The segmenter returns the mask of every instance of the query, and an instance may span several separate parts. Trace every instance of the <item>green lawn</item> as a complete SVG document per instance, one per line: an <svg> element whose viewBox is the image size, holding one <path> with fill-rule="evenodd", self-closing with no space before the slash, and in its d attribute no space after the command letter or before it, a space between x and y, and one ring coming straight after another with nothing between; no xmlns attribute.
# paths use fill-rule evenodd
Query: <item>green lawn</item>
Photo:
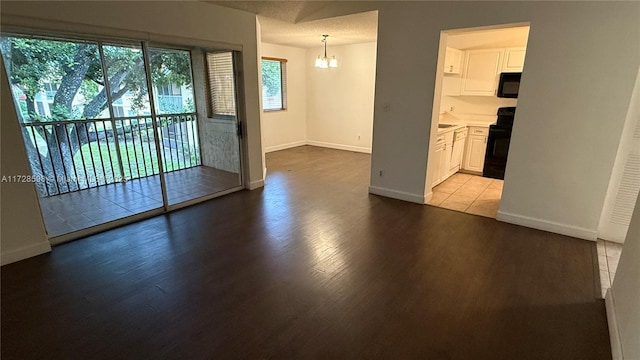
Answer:
<svg viewBox="0 0 640 360"><path fill-rule="evenodd" d="M119 181L122 177L118 163L118 154L113 139L106 140L102 139L84 145L74 157L74 162L77 169L87 169L87 178L92 179L98 179L99 183ZM121 156L125 179L133 179L159 174L158 159L155 147L155 143L137 140L120 141ZM177 157L174 151L165 151L166 159L165 168L166 172L190 167L198 165L196 156L192 152L191 156L183 159Z"/></svg>

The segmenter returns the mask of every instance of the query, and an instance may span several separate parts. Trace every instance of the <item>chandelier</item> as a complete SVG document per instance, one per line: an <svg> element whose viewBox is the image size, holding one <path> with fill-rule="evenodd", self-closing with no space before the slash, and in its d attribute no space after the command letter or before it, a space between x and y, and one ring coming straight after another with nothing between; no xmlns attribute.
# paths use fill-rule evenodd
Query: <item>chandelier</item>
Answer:
<svg viewBox="0 0 640 360"><path fill-rule="evenodd" d="M330 60L327 56L327 37L330 35L322 35L324 39L320 40L324 43L324 56L320 55L319 54L317 58L315 61L315 67L322 68L336 68L337 66L337 60L335 56L332 56Z"/></svg>

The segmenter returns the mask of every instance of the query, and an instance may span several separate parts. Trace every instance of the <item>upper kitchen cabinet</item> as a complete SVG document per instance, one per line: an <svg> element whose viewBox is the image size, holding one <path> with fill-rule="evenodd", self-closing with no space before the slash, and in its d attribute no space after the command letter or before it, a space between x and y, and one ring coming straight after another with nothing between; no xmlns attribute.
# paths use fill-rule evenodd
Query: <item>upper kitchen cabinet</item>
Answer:
<svg viewBox="0 0 640 360"><path fill-rule="evenodd" d="M446 47L445 57L444 72L446 74L459 74L461 71L461 65L464 53L463 51L450 47Z"/></svg>
<svg viewBox="0 0 640 360"><path fill-rule="evenodd" d="M503 52L502 49L491 49L487 50L470 50L465 52L465 57L460 95L485 96L494 96L496 88L497 76L500 73L502 56Z"/></svg>
<svg viewBox="0 0 640 360"><path fill-rule="evenodd" d="M462 78L461 78L460 74L451 74L453 75L444 76L442 84L442 95L451 96L461 96L461 82Z"/></svg>
<svg viewBox="0 0 640 360"><path fill-rule="evenodd" d="M504 51L504 57L501 72L522 72L524 64L526 49L525 47L518 47L516 48L506 48Z"/></svg>

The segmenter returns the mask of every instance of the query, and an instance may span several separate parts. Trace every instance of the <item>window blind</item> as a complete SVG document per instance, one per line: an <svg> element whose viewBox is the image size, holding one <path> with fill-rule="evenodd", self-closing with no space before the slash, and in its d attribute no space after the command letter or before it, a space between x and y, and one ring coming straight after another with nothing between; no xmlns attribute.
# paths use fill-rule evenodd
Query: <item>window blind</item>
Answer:
<svg viewBox="0 0 640 360"><path fill-rule="evenodd" d="M220 52L218 53L206 53L206 59L208 75L209 101L209 116L219 115L236 116L235 84L233 58L233 52Z"/></svg>

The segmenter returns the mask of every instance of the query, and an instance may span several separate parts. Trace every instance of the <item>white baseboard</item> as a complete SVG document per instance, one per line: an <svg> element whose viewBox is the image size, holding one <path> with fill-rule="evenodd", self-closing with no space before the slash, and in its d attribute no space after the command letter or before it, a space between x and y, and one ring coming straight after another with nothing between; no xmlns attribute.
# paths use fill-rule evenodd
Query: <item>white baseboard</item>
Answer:
<svg viewBox="0 0 640 360"><path fill-rule="evenodd" d="M51 244L47 241L43 241L38 243L23 247L18 249L2 252L0 256L0 261L1 265L5 265L32 257L49 252L51 252Z"/></svg>
<svg viewBox="0 0 640 360"><path fill-rule="evenodd" d="M272 146L264 148L265 153L267 153L306 145L329 148L370 154L371 152L371 148L348 145L333 143L317 141L309 140L303 140L290 143L277 145Z"/></svg>
<svg viewBox="0 0 640 360"><path fill-rule="evenodd" d="M605 298L605 302L607 318L608 325L610 337L612 356L612 360L622 360L624 359L622 351L622 348L615 310L615 306L614 295L611 287L607 292Z"/></svg>
<svg viewBox="0 0 640 360"><path fill-rule="evenodd" d="M620 229L622 226L616 224L616 230L611 231L609 228L605 229L599 229L598 238L604 240L621 244L624 244L627 232L628 232L628 227L627 225L623 231Z"/></svg>
<svg viewBox="0 0 640 360"><path fill-rule="evenodd" d="M427 204L431 199L433 195L433 192L432 191L428 192L428 193L424 195L424 204Z"/></svg>
<svg viewBox="0 0 640 360"><path fill-rule="evenodd" d="M482 172L479 172L470 170L462 169L462 167L459 171L460 173L469 174L473 175L482 176Z"/></svg>
<svg viewBox="0 0 640 360"><path fill-rule="evenodd" d="M260 180L249 182L247 188L249 190L254 190L259 188L264 187L264 179L260 179Z"/></svg>
<svg viewBox="0 0 640 360"><path fill-rule="evenodd" d="M309 140L305 143L308 145L321 147L330 148L355 152L366 153L371 154L371 148L361 147L332 143L323 142L317 141Z"/></svg>
<svg viewBox="0 0 640 360"><path fill-rule="evenodd" d="M303 141L298 141L285 144L276 145L268 147L265 148L265 153L267 153L282 150L300 146L307 145L307 141L305 140L301 140Z"/></svg>
<svg viewBox="0 0 640 360"><path fill-rule="evenodd" d="M496 219L500 221L537 229L555 233L587 240L596 241L597 239L597 231L551 221L503 212L499 210Z"/></svg>
<svg viewBox="0 0 640 360"><path fill-rule="evenodd" d="M421 204L425 204L425 197L421 195L413 194L405 192L389 189L373 186L369 186L369 193L396 199L416 203Z"/></svg>

